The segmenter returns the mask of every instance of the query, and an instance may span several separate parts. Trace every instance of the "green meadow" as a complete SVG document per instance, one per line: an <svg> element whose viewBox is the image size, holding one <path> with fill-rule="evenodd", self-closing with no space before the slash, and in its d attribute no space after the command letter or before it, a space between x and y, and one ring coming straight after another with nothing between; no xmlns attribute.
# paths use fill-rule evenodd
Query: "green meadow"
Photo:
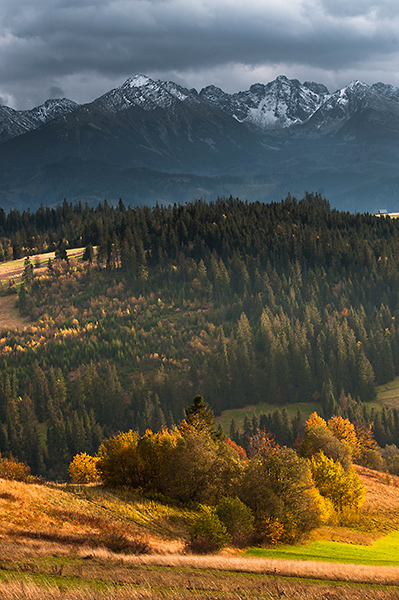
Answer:
<svg viewBox="0 0 399 600"><path fill-rule="evenodd" d="M247 555L263 558L270 558L294 560L318 561L344 563L381 566L399 566L399 532L394 532L382 538L367 546L347 543L328 541L316 541L305 545L295 546L286 546L268 549L262 548L253 548L247 551Z"/></svg>

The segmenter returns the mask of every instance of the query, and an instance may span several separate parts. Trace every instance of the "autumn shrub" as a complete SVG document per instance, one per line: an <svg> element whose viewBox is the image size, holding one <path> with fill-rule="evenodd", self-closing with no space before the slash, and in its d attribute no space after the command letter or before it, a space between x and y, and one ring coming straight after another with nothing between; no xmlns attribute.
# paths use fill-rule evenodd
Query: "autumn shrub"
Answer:
<svg viewBox="0 0 399 600"><path fill-rule="evenodd" d="M198 546L205 546L209 549L206 551L216 551L228 544L231 539L227 531L226 527L219 518L215 508L204 505L200 505L198 514L192 524L190 535L191 540L188 546L192 551L196 546L198 552Z"/></svg>
<svg viewBox="0 0 399 600"><path fill-rule="evenodd" d="M322 495L330 499L336 509L342 511L344 507L360 508L364 500L365 494L365 489L353 467L346 472L341 463L328 457L321 451L317 457L312 457L311 462L312 473L318 489Z"/></svg>
<svg viewBox="0 0 399 600"><path fill-rule="evenodd" d="M17 497L13 494L9 492L0 492L0 498L7 501L12 502L13 502L17 501Z"/></svg>
<svg viewBox="0 0 399 600"><path fill-rule="evenodd" d="M251 509L247 506L237 497L223 497L216 508L216 513L220 520L226 528L227 532L230 536L234 545L242 546L249 542L250 538L254 531L254 517Z"/></svg>
<svg viewBox="0 0 399 600"><path fill-rule="evenodd" d="M140 488L151 494L160 494L171 499L186 502L197 502L216 504L222 496L228 494L235 484L242 470L242 461L238 453L223 440L213 435L211 430L190 425L183 421L179 427L154 433L148 429L142 437L132 432L122 433L103 441L98 451L96 468L105 483L111 485L124 485Z"/></svg>
<svg viewBox="0 0 399 600"><path fill-rule="evenodd" d="M334 505L331 499L327 497L322 495L316 486L314 482L312 476L311 479L313 483L310 487L309 492L317 508L319 520L320 525L331 525L336 524L337 520L337 513L335 509Z"/></svg>
<svg viewBox="0 0 399 600"><path fill-rule="evenodd" d="M310 458L322 451L327 456L335 461L339 461L345 469L349 469L351 465L351 450L349 446L337 438L332 431L322 424L312 424L306 429L301 448L301 455Z"/></svg>
<svg viewBox="0 0 399 600"><path fill-rule="evenodd" d="M211 504L217 504L222 496L230 493L236 484L242 470L242 462L237 452L222 440L215 439L210 431L205 429L200 430L195 427L183 422L179 429L180 434L165 466L163 478L162 491L165 495L182 502L197 502Z"/></svg>
<svg viewBox="0 0 399 600"><path fill-rule="evenodd" d="M305 424L305 432L303 441L301 447L301 454L310 458L322 450L326 456L340 462L347 471L350 468L353 458L359 455L362 444L358 437L355 427L349 420L339 416L333 416L327 422L316 413L312 413Z"/></svg>
<svg viewBox="0 0 399 600"><path fill-rule="evenodd" d="M8 457L2 457L0 453L0 478L25 482L32 482L36 479L31 475L30 467L26 464L18 460L12 456Z"/></svg>
<svg viewBox="0 0 399 600"><path fill-rule="evenodd" d="M369 448L362 448L357 454L355 462L357 464L373 470L383 471L387 468L392 474L399 474L399 455L397 460L396 469L394 465L395 461L392 461L391 465L389 465L389 461L385 461L380 451L375 449ZM393 467L393 470L390 469Z"/></svg>
<svg viewBox="0 0 399 600"><path fill-rule="evenodd" d="M205 537L198 536L187 541L184 548L186 552L189 552L193 554L209 554L213 553L217 551L217 547L215 545L209 537Z"/></svg>
<svg viewBox="0 0 399 600"><path fill-rule="evenodd" d="M286 529L282 522L276 517L271 516L266 514L260 516L258 524L258 531L260 535L259 542L263 543L266 542L272 545L280 543L286 539Z"/></svg>
<svg viewBox="0 0 399 600"><path fill-rule="evenodd" d="M99 482L101 478L96 466L99 459L96 457L91 456L84 452L76 455L70 464L68 470L72 480L76 483L92 483Z"/></svg>
<svg viewBox="0 0 399 600"><path fill-rule="evenodd" d="M310 477L309 464L306 459L298 457L295 451L289 448L284 447L271 450L269 454L255 455L248 463L238 490L238 496L246 505L250 507L255 517L255 523L257 534L261 536L270 537L264 526L265 523L278 523L283 528L278 536L282 541L294 541L319 523L319 511L311 491L314 486Z"/></svg>
<svg viewBox="0 0 399 600"><path fill-rule="evenodd" d="M172 458L173 452L177 445L181 436L179 429L176 427L169 431L165 429L159 432L154 432L147 430L144 435L139 438L137 446L138 472L137 471L140 486L145 490L168 495L170 484L167 473L169 463Z"/></svg>
<svg viewBox="0 0 399 600"><path fill-rule="evenodd" d="M139 474L139 464L137 448L139 438L138 433L131 430L124 433L120 433L103 441L98 450L96 468L105 484L109 485L124 486L129 485L136 488L140 485Z"/></svg>
<svg viewBox="0 0 399 600"><path fill-rule="evenodd" d="M110 531L102 534L98 537L97 542L113 552L117 553L136 554L149 554L151 551L151 547L146 541L139 539L130 539L120 531Z"/></svg>
<svg viewBox="0 0 399 600"><path fill-rule="evenodd" d="M335 437L340 441L344 442L349 448L352 456L356 453L359 443L354 425L346 418L339 416L333 416L328 420L327 425L328 430L332 432Z"/></svg>

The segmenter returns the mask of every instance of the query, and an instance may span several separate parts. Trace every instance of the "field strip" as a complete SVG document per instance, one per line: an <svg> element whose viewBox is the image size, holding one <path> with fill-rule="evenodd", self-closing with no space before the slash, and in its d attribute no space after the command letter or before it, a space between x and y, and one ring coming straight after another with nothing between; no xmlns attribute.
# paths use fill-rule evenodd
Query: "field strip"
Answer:
<svg viewBox="0 0 399 600"><path fill-rule="evenodd" d="M162 566L209 570L217 570L253 573L259 573L278 576L358 583L390 585L399 585L399 567L359 565L324 562L271 559L261 559L245 557L205 556L147 555L131 557L124 556L123 560L133 564L140 564L150 566Z"/></svg>
<svg viewBox="0 0 399 600"><path fill-rule="evenodd" d="M338 600L361 600L367 599L390 600L398 597L398 586L388 581L359 582L327 578L292 575L288 576L280 573L238 569L223 569L201 568L189 566L150 565L140 561L126 561L124 556L115 560L115 556L107 556L103 553L102 558L97 561L94 554L87 555L84 564L72 560L48 559L40 565L33 556L28 562L0 563L0 597L10 599L42 600L43 596L55 599L60 597L72 600L118 600L128 600L148 598L155 600L170 598L181 600L211 599L248 600L263 598L267 600L279 600L283 597L293 600L323 600L327 598ZM50 589L60 591L62 596L50 594ZM10 596L4 594L7 589L13 592ZM209 563L209 556L203 556L204 561ZM31 590L32 584L37 586L36 590Z"/></svg>
<svg viewBox="0 0 399 600"><path fill-rule="evenodd" d="M20 277L23 272L25 264L25 257L20 259L17 259L0 263L0 280L8 281L8 280ZM30 260L34 265L34 261L39 260L42 264L41 269L35 269L35 273L41 272L41 270L45 270L47 267L46 262L47 264L48 259L55 260L55 252L49 252L30 256ZM67 249L68 258L76 258L82 256L84 252L84 248Z"/></svg>

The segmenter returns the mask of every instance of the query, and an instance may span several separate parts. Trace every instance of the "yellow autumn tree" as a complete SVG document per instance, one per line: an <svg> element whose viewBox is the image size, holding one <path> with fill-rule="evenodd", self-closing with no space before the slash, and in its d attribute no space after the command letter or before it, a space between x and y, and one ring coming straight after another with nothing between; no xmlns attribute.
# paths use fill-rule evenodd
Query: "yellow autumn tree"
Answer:
<svg viewBox="0 0 399 600"><path fill-rule="evenodd" d="M72 479L76 483L94 483L100 481L100 475L97 470L96 465L99 458L91 456L84 452L82 452L74 457L68 468L69 473Z"/></svg>
<svg viewBox="0 0 399 600"><path fill-rule="evenodd" d="M347 418L345 419L340 416L335 416L330 418L327 424L327 428L332 432L337 439L347 444L351 451L352 456L355 454L359 443L356 433L354 425Z"/></svg>
<svg viewBox="0 0 399 600"><path fill-rule="evenodd" d="M305 428L308 430L313 426L319 426L327 428L327 424L325 420L316 413L318 412L313 412L309 417L305 424Z"/></svg>
<svg viewBox="0 0 399 600"><path fill-rule="evenodd" d="M311 464L312 474L317 487L321 495L330 499L336 509L340 511L345 508L349 507L357 509L361 507L365 497L365 488L353 467L345 471L340 462L327 457L322 450L317 456L312 457Z"/></svg>
<svg viewBox="0 0 399 600"><path fill-rule="evenodd" d="M328 428L325 420L320 417L315 411L306 422L304 438L301 445L301 455L310 458L322 451L328 457L340 462L347 471L352 463L352 450L348 444L338 439L332 430Z"/></svg>

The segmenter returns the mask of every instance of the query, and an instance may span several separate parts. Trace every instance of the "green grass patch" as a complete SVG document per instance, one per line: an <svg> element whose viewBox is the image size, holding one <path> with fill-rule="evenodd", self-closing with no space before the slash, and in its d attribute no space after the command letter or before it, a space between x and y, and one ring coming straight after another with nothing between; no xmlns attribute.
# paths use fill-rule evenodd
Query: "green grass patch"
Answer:
<svg viewBox="0 0 399 600"><path fill-rule="evenodd" d="M248 416L250 420L254 415L258 418L263 414L273 413L276 409L281 411L285 407L291 420L297 414L298 408L301 412L303 418L307 419L312 412L321 412L321 404L314 402L307 403L298 403L288 404L284 406L266 403L255 405L250 405L243 408L226 410L222 412L220 416L215 419L218 425L219 423L227 435L229 432L232 419L235 420L236 427L242 430L245 417Z"/></svg>
<svg viewBox="0 0 399 600"><path fill-rule="evenodd" d="M377 404L384 407L388 408L392 408L399 409L399 377L397 377L392 381L377 387Z"/></svg>
<svg viewBox="0 0 399 600"><path fill-rule="evenodd" d="M218 425L219 423L227 435L229 432L232 419L235 420L236 427L242 430L246 415L251 420L253 416L259 417L263 414L272 413L276 410L280 410L286 408L290 418L294 418L299 408L304 419L307 419L312 412L316 412L320 414L322 410L320 404L315 402L301 403L286 404L285 406L266 403L255 405L249 405L243 408L233 409L223 411L220 416L215 419ZM376 401L367 403L367 407L382 411L382 407L399 409L399 376L395 379L376 388L377 394Z"/></svg>
<svg viewBox="0 0 399 600"><path fill-rule="evenodd" d="M331 562L355 564L382 566L399 566L399 532L396 531L376 541L369 546L328 541L319 541L304 545L298 546L286 546L268 549L262 548L253 548L247 551L247 555L266 558L270 558L294 560Z"/></svg>

